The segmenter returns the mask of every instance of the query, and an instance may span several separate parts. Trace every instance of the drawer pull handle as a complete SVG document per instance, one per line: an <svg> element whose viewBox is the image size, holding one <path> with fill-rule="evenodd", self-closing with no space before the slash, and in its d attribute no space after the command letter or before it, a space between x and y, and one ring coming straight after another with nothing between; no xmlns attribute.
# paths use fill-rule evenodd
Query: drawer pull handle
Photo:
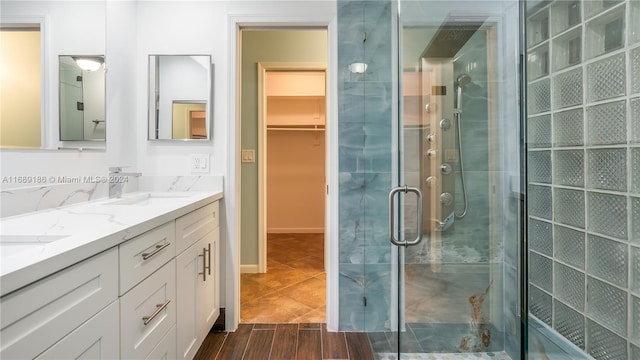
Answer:
<svg viewBox="0 0 640 360"><path fill-rule="evenodd" d="M148 325L154 318L164 310L171 301L169 298L164 304L158 304L156 310L149 316L143 316L142 318L144 325Z"/></svg>
<svg viewBox="0 0 640 360"><path fill-rule="evenodd" d="M146 260L152 257L170 245L170 243L166 243L161 245L156 245L155 250L149 253L143 253L142 256L143 260Z"/></svg>
<svg viewBox="0 0 640 360"><path fill-rule="evenodd" d="M203 248L203 254L198 256L203 258L203 272L199 273L199 275L203 275L203 281L206 281L206 276L211 274L211 244L209 243L207 248ZM209 265L207 265L207 258L208 260Z"/></svg>

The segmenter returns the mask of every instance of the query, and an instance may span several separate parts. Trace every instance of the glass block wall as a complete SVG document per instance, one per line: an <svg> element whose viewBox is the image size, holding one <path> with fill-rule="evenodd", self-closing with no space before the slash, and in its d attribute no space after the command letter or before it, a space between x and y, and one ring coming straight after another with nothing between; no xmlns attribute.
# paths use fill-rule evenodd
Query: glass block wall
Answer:
<svg viewBox="0 0 640 360"><path fill-rule="evenodd" d="M640 359L640 0L557 1L543 3L527 12L527 46L528 50L527 93L529 293L530 313L596 359Z"/></svg>

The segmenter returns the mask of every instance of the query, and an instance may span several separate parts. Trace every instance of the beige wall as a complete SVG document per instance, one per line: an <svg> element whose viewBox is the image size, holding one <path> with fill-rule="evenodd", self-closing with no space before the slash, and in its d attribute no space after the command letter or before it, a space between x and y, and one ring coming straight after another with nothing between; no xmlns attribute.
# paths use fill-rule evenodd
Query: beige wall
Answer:
<svg viewBox="0 0 640 360"><path fill-rule="evenodd" d="M40 31L0 31L0 74L1 78L0 95L0 147L25 148L39 148L41 143L41 74Z"/></svg>
<svg viewBox="0 0 640 360"><path fill-rule="evenodd" d="M272 97L268 99L267 112L267 125L285 126L286 125L325 125L326 105L324 97L303 97L299 98L285 97Z"/></svg>
<svg viewBox="0 0 640 360"><path fill-rule="evenodd" d="M325 139L323 131L304 131L269 130L267 136L267 233L319 233L324 231L324 211L325 199L324 195L325 175Z"/></svg>
<svg viewBox="0 0 640 360"><path fill-rule="evenodd" d="M327 44L327 30L243 30L242 35L242 74L241 145L242 149L256 149L256 159L258 156L257 141L257 62L326 62L328 57ZM258 263L258 163L243 163L241 167L241 265L254 265Z"/></svg>
<svg viewBox="0 0 640 360"><path fill-rule="evenodd" d="M325 141L324 130L305 129L309 126L325 126L325 92L326 82L324 72L314 71L301 72L287 71L268 71L265 77L265 85L267 97L267 172L266 177L267 199L267 209L266 216L268 233L324 233L325 188Z"/></svg>

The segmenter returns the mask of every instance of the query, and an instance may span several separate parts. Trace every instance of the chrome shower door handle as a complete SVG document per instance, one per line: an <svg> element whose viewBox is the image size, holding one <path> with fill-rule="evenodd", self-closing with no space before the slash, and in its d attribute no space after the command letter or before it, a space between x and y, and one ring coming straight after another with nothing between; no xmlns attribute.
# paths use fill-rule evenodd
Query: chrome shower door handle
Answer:
<svg viewBox="0 0 640 360"><path fill-rule="evenodd" d="M391 243L397 246L409 246L418 244L422 238L422 193L418 188L406 186L397 187L391 190L389 194L389 229L388 234ZM395 222L395 206L394 202L395 196L398 192L411 193L409 192L416 194L417 201L417 234L416 238L410 241L397 239L394 234Z"/></svg>
<svg viewBox="0 0 640 360"><path fill-rule="evenodd" d="M400 192L406 192L407 187L406 186L402 187L397 187L392 189L389 194L389 210L388 229L388 233L389 239L391 243L397 246L406 246L406 240L400 241L396 238L394 234L395 222L395 207L394 203L395 195Z"/></svg>
<svg viewBox="0 0 640 360"><path fill-rule="evenodd" d="M411 192L416 195L417 217L416 229L417 233L416 237L414 240L406 242L408 246L416 245L421 242L422 238L422 194L419 188L413 187L406 187L406 192Z"/></svg>

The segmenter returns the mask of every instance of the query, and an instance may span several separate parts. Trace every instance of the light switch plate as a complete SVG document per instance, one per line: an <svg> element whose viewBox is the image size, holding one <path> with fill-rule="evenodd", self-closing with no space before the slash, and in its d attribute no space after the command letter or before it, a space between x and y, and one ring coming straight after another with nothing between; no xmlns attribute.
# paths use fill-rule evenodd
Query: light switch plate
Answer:
<svg viewBox="0 0 640 360"><path fill-rule="evenodd" d="M241 156L241 162L244 163L254 163L255 161L255 150L253 149L242 149Z"/></svg>
<svg viewBox="0 0 640 360"><path fill-rule="evenodd" d="M190 158L190 167L191 173L209 173L209 154L192 154Z"/></svg>

